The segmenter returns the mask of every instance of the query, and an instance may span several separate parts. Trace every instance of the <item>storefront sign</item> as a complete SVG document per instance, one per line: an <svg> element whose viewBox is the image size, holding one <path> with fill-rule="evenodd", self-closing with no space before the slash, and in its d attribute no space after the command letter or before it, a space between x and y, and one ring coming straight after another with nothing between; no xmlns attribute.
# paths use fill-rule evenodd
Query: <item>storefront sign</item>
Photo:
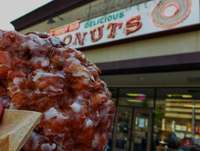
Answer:
<svg viewBox="0 0 200 151"><path fill-rule="evenodd" d="M48 30L50 31L48 32L52 35L57 36L67 33L78 30L80 27L80 21L76 21L76 22L71 23L63 26Z"/></svg>
<svg viewBox="0 0 200 151"><path fill-rule="evenodd" d="M130 7L102 16L87 21L81 22L79 21L65 26L50 30L50 34L56 36L60 38L70 47L75 48L79 48L96 45L129 38L158 32L192 25L200 23L199 8L199 0L153 0L153 1Z"/></svg>

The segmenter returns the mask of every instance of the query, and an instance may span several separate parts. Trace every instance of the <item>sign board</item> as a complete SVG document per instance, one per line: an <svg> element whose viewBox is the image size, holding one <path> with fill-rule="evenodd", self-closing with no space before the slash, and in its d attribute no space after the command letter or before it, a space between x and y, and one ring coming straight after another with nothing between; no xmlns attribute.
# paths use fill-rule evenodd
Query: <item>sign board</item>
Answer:
<svg viewBox="0 0 200 151"><path fill-rule="evenodd" d="M50 34L58 37L65 42L67 46L74 48L81 48L96 45L107 43L114 41L145 35L159 32L193 25L200 23L199 8L199 0L151 0L151 1L137 5L133 6L110 13L106 15L91 19L83 22L79 21L75 22L71 24L56 28L49 31Z"/></svg>

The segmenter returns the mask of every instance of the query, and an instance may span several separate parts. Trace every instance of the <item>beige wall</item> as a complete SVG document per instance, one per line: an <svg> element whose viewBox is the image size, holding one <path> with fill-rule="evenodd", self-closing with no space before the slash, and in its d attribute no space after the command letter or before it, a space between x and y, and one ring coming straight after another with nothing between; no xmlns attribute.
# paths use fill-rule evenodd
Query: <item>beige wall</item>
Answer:
<svg viewBox="0 0 200 151"><path fill-rule="evenodd" d="M109 87L199 87L200 85L200 71L183 71L179 72L155 73L135 74L117 75L106 75L100 77L107 83Z"/></svg>
<svg viewBox="0 0 200 151"><path fill-rule="evenodd" d="M89 60L96 63L123 60L137 58L141 58L154 56L158 56L174 54L185 53L191 52L200 51L200 30L198 31L190 32L167 36L137 41L134 41L129 43L116 45L108 47L100 48L96 48L92 50L84 51L84 52Z"/></svg>

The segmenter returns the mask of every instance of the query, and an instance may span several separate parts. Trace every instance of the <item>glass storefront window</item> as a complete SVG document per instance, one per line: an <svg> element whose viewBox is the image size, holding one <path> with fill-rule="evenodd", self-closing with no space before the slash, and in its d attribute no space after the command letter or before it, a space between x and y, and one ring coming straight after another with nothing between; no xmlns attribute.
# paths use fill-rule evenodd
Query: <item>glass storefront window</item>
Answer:
<svg viewBox="0 0 200 151"><path fill-rule="evenodd" d="M200 149L199 145L200 143L199 127L198 124L200 119L199 118L200 96L200 94L193 92L198 91L198 89L174 88L169 88L167 89L158 89L158 97L156 103L155 115L154 136L155 136L154 140L157 141L156 150L158 151L166 149L173 150L185 150ZM200 88L199 91L200 92Z"/></svg>
<svg viewBox="0 0 200 151"><path fill-rule="evenodd" d="M200 88L109 88L112 93L112 99L115 103L117 107L117 111L114 122L113 127L113 132L110 136L109 144L106 151L167 151L165 150L174 151L196 151L200 150Z"/></svg>
<svg viewBox="0 0 200 151"><path fill-rule="evenodd" d="M123 88L119 89L119 106L125 106L140 107L149 108L153 107L153 102L154 90L150 88Z"/></svg>

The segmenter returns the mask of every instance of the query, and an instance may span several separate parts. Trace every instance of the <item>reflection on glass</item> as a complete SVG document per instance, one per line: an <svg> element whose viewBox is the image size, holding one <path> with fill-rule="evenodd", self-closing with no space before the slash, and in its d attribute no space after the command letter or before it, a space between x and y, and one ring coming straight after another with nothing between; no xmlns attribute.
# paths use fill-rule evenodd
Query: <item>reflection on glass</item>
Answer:
<svg viewBox="0 0 200 151"><path fill-rule="evenodd" d="M113 125L114 131L113 135L109 141L109 147L106 151L127 151L151 151L149 147L153 147L152 151L181 151L200 150L200 89L198 88L188 89L190 88L159 88L155 89L147 88L121 88L117 89L113 88L109 90L111 90L113 95L113 101L116 102L117 108L117 114L115 118L115 124ZM156 105L154 111L154 115L153 124L150 116L149 109L153 109L154 105L153 100L155 100ZM150 133L153 127L153 133ZM150 140L153 135L153 141Z"/></svg>
<svg viewBox="0 0 200 151"><path fill-rule="evenodd" d="M117 116L117 120L115 132L115 141L114 150L117 151L128 151L129 147L129 141L130 137L129 133L130 135L131 120L132 110L129 108L123 107L119 107L118 110Z"/></svg>
<svg viewBox="0 0 200 151"><path fill-rule="evenodd" d="M123 88L125 89L120 89L119 96L119 105L122 106L137 107L141 107L148 108L153 107L153 100L154 90L149 88L150 89L146 88L135 89L133 88Z"/></svg>
<svg viewBox="0 0 200 151"><path fill-rule="evenodd" d="M184 89L163 89L165 90L160 90L160 92L161 100L157 100L155 114L155 124L154 128L155 132L155 136L154 140L159 142L155 143L157 147L156 146L157 151L169 149L167 150L193 150L197 149L200 150L200 147L198 146L200 142L200 136L198 132L198 127L200 127L196 124L199 123L200 117L199 115L200 111L200 101L194 97L195 96Z"/></svg>
<svg viewBox="0 0 200 151"><path fill-rule="evenodd" d="M144 109L135 109L134 112L133 125L134 123L132 134L133 132L132 145L131 151L147 151L147 150L149 146L150 138L150 124L149 126L150 120L150 112L148 110Z"/></svg>

